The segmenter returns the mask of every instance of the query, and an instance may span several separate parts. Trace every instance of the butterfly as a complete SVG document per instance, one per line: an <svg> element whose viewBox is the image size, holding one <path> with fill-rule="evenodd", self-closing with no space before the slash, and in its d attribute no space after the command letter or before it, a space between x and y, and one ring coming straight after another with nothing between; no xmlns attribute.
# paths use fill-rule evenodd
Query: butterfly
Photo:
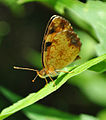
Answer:
<svg viewBox="0 0 106 120"><path fill-rule="evenodd" d="M38 76L45 79L47 85L48 82L46 78L47 77L48 77L53 81L52 77L57 76L59 72L69 73L71 72L65 71L60 70L65 67L71 63L76 59L79 57L80 47L81 49L81 43L79 38L75 32L74 32L72 27L68 20L62 17L57 15L53 15L50 19L48 23L45 31L44 38L42 44L42 61L43 69L39 71L34 69L27 68L17 67L14 66L15 69L19 69L28 70L36 71L37 74L33 80L33 82L34 82L37 76Z"/></svg>

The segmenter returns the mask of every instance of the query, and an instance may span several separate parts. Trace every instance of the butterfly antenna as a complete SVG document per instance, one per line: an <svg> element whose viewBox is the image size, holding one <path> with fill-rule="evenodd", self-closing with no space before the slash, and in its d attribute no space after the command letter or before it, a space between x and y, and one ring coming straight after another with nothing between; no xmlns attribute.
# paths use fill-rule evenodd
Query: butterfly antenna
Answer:
<svg viewBox="0 0 106 120"><path fill-rule="evenodd" d="M34 71L38 72L38 70L33 69L29 68L19 67L14 66L13 68L15 69L26 70Z"/></svg>
<svg viewBox="0 0 106 120"><path fill-rule="evenodd" d="M37 74L33 80L32 81L32 82L36 82L35 81L39 73L38 70L33 69L29 68L17 67L15 66L12 68L17 69L25 70L36 71L37 73Z"/></svg>
<svg viewBox="0 0 106 120"><path fill-rule="evenodd" d="M46 82L46 86L48 83L48 82L46 78L44 78Z"/></svg>

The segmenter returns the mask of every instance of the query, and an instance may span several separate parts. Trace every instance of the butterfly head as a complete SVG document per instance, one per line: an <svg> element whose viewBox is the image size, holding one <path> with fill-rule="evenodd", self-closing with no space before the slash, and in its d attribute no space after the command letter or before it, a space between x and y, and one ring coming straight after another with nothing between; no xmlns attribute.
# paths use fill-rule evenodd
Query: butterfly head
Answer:
<svg viewBox="0 0 106 120"><path fill-rule="evenodd" d="M45 68L41 69L43 70L37 71L37 73L40 78L44 78L47 77L46 69Z"/></svg>

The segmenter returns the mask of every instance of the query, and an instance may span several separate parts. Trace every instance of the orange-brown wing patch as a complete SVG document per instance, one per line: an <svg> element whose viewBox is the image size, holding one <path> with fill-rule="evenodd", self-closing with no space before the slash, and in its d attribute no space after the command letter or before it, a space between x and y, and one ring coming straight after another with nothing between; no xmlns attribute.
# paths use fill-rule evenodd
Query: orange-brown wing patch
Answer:
<svg viewBox="0 0 106 120"><path fill-rule="evenodd" d="M46 54L47 50L51 45L55 36L56 36L56 34L65 30L68 31L73 31L71 24L65 19L59 16L55 15L53 16L52 16L48 23L45 33L44 38L42 45L42 61L43 67L46 67L47 66L46 61Z"/></svg>
<svg viewBox="0 0 106 120"><path fill-rule="evenodd" d="M63 30L63 31L56 34L53 38L49 45L51 46L47 47L47 49L48 50L44 51L44 58L47 69L55 68L54 69L54 70L57 69L61 69L63 68L75 60L75 59L78 55L80 50L81 45L80 40L77 36L77 34L72 31Z"/></svg>

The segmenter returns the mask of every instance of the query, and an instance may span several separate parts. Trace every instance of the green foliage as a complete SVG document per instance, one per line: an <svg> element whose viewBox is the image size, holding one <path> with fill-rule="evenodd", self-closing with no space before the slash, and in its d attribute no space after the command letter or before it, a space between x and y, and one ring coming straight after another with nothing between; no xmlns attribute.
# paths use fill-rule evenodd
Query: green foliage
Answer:
<svg viewBox="0 0 106 120"><path fill-rule="evenodd" d="M102 72L106 71L106 60L103 61L98 64L91 67L90 70L92 70L98 72Z"/></svg>
<svg viewBox="0 0 106 120"><path fill-rule="evenodd" d="M91 71L85 71L85 72L80 74L80 75L74 77L67 82L71 84L72 84L78 87L88 98L90 100L96 104L100 105L105 107L106 105L106 94L105 96L106 92L105 94L106 89L106 85L105 76L99 74Z"/></svg>
<svg viewBox="0 0 106 120"><path fill-rule="evenodd" d="M106 42L105 38L106 36L105 32L106 26L106 21L105 23L106 19L105 15L106 9L106 4L102 2L98 1L94 2L96 1L88 1L87 4L83 5L85 4L78 4L77 8L74 4L72 8L66 8L65 14L69 16L75 23L76 24L83 29L89 32L89 34L90 34L100 43L97 43L96 47L97 55L100 55L106 53L106 48L105 46Z"/></svg>
<svg viewBox="0 0 106 120"><path fill-rule="evenodd" d="M22 6L18 4L17 5L17 0L0 0L0 2L4 4L10 8L14 15L22 16L24 14L24 10Z"/></svg>
<svg viewBox="0 0 106 120"><path fill-rule="evenodd" d="M98 114L99 115L97 115L100 120L105 120L106 118L106 109L101 110Z"/></svg>
<svg viewBox="0 0 106 120"><path fill-rule="evenodd" d="M82 114L78 116L72 115L69 114L55 109L53 108L46 107L42 105L37 104L33 104L35 105L32 105L22 110L22 111L29 119L33 120L37 119L35 120L44 120L48 119L59 120L67 120L65 119L70 120L70 119L73 120L99 120L94 117L89 115L86 115ZM13 102L14 102L18 101L21 97L18 96L10 91L3 87L0 87L0 89L3 95L8 99Z"/></svg>
<svg viewBox="0 0 106 120"><path fill-rule="evenodd" d="M106 5L105 1L104 3L100 1L89 1L85 4L82 3L76 0L72 1L74 0L66 0L68 1L63 0L51 1L49 3L49 0L40 0L41 2L45 3L49 5L57 11L58 13L63 14L65 15L77 25L81 28L89 32L89 34L90 34L99 42L96 46L97 54L100 55L105 53L106 52L106 48L105 46L106 42L105 38L106 22L105 23L106 19L105 13L106 11ZM39 0L18 0L18 3L22 4L22 3L35 1L39 1Z"/></svg>
<svg viewBox="0 0 106 120"><path fill-rule="evenodd" d="M61 15L63 15L69 19L72 23L74 26L75 24L74 29L79 36L81 40L82 44L81 52L80 53L81 59L73 63L70 67L63 68L66 70L71 71L72 69L72 73L68 73L68 74L61 73L55 81L56 86L53 85L53 82L51 82L43 88L37 92L29 94L28 96L22 99L22 98L10 92L1 86L0 89L2 92L7 98L8 99L14 103L13 105L2 110L0 116L0 120L4 119L20 110L22 110L25 115L30 119L35 120L35 119L42 120L46 119L61 120L67 119L76 120L96 120L98 119L91 116L82 114L78 116L74 116L67 113L64 113L55 109L48 108L37 104L35 105L31 105L34 103L45 97L60 88L68 79L68 84L73 84L73 85L78 87L83 94L91 101L100 106L104 107L104 110L99 112L97 117L101 120L105 120L106 118L106 109L105 111L106 103L106 93L105 95L106 87L106 75L104 74L106 70L106 33L105 35L106 27L106 3L101 1L95 1L97 0L92 1L90 0L86 3L85 4L77 0L16 0L0 0L0 2L4 3L5 4L11 9L13 13L20 15L25 15L23 14L24 10L22 4L34 1L38 1L42 3L48 7L50 7ZM39 62L41 58L40 54L37 52L33 50L29 49L25 58L28 62L35 66L39 68L41 68L41 62ZM3 33L3 34L7 34L9 32L8 25L6 30L4 26ZM73 64L77 64L73 68ZM45 111L49 111L47 112L45 114ZM101 73L96 73L96 72L100 72ZM25 107L30 106L27 108Z"/></svg>
<svg viewBox="0 0 106 120"><path fill-rule="evenodd" d="M32 104L45 97L51 93L55 91L61 87L68 79L80 73L81 73L89 68L94 65L104 60L105 58L106 60L106 54L105 54L101 56L93 59L77 67L73 70L72 69L72 73L64 74L60 74L62 75L58 76L57 80L55 80L55 82L56 86L54 86L53 82L51 82L48 84L43 88L36 93L32 93L25 98L15 103L9 107L3 110L2 111L0 115L1 120L2 119L6 118L16 112Z"/></svg>

